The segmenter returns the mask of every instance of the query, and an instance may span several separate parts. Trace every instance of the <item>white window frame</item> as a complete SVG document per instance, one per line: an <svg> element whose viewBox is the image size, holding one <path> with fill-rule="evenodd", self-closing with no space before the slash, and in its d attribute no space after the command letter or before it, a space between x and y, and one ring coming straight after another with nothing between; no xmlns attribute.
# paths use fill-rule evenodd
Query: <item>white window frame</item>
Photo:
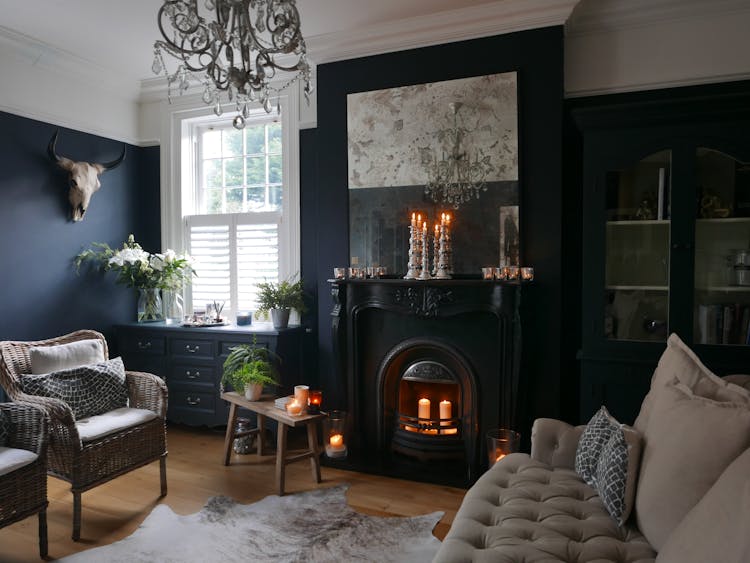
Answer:
<svg viewBox="0 0 750 563"><path fill-rule="evenodd" d="M195 160L196 124L217 121L212 108L203 104L198 95L173 100L173 105L163 104L161 159L161 217L162 249L170 248L183 253L188 245L185 234L185 216L194 214L197 207L197 187L195 180L198 169ZM290 87L283 91L277 99L281 110L282 138L282 171L283 175L282 208L279 230L279 277L283 280L294 276L300 272L300 188L299 139L299 95L297 87ZM230 122L235 114L234 104L227 104L220 119Z"/></svg>

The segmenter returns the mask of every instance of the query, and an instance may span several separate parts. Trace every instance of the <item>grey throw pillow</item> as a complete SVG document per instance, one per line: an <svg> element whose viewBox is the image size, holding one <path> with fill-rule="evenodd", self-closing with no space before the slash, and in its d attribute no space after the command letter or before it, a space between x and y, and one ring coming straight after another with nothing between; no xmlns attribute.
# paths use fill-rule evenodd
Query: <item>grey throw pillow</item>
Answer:
<svg viewBox="0 0 750 563"><path fill-rule="evenodd" d="M122 360L118 357L111 360L40 375L25 374L21 376L21 386L24 392L29 394L60 399L69 405L76 420L110 411L127 405L128 398L125 371Z"/></svg>
<svg viewBox="0 0 750 563"><path fill-rule="evenodd" d="M617 426L612 424L610 415L603 405L594 415L587 425L580 439L577 447L574 467L577 474L589 485L596 487L596 479L597 465L602 452L612 433Z"/></svg>

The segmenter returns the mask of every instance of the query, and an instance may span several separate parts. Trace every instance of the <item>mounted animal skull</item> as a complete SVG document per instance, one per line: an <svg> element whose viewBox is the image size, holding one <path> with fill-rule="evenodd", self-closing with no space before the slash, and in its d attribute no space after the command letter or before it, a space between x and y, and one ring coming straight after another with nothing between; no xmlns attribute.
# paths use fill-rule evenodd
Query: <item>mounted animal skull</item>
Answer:
<svg viewBox="0 0 750 563"><path fill-rule="evenodd" d="M123 162L126 154L126 146L123 146L122 154L116 160L106 163L75 162L67 158L57 155L55 148L59 131L56 131L49 142L47 155L63 169L69 172L69 189L68 198L72 208L72 220L77 222L82 220L89 205L92 196L100 187L99 175L105 171L114 169Z"/></svg>

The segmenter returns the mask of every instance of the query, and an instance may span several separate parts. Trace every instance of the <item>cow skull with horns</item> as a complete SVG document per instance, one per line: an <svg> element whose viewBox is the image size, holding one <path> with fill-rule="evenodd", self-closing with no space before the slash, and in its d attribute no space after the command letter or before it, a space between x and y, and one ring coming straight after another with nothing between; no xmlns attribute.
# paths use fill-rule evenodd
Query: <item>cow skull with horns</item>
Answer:
<svg viewBox="0 0 750 563"><path fill-rule="evenodd" d="M100 187L99 175L105 171L114 169L123 162L126 154L126 146L124 146L121 154L116 160L106 163L75 162L67 158L57 155L55 147L59 132L56 131L49 142L48 149L48 156L57 163L59 167L69 172L69 189L68 198L72 208L72 217L75 222L81 221L84 217L92 196Z"/></svg>

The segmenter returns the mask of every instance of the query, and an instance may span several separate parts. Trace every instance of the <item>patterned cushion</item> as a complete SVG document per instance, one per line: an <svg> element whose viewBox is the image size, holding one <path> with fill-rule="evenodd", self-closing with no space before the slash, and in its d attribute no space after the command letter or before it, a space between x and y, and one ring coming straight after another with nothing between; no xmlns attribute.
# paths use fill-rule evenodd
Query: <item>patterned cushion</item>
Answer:
<svg viewBox="0 0 750 563"><path fill-rule="evenodd" d="M614 430L618 427L612 423L611 418L606 408L603 406L594 414L580 438L576 452L575 465L575 470L586 483L596 487L595 483L598 460L606 444Z"/></svg>
<svg viewBox="0 0 750 563"><path fill-rule="evenodd" d="M21 376L21 384L23 391L29 394L60 399L69 405L76 419L100 414L121 407L127 406L128 397L125 379L125 372L122 360L118 357L108 361L64 370L48 374L37 375L25 374Z"/></svg>
<svg viewBox="0 0 750 563"><path fill-rule="evenodd" d="M0 447L5 446L7 441L8 429L8 421L3 411L0 409Z"/></svg>

